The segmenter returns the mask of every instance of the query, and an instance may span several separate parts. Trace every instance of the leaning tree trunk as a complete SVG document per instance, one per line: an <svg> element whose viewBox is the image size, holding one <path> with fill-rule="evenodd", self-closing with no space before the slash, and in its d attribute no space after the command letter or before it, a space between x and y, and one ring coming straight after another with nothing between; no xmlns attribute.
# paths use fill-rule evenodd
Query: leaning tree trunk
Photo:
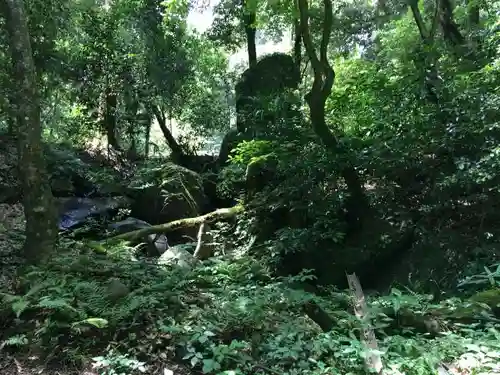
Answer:
<svg viewBox="0 0 500 375"><path fill-rule="evenodd" d="M42 146L42 136L40 114L40 102L28 28L27 18L23 0L3 0L2 9L4 10L7 29L9 35L12 58L14 78L16 85L16 93L14 102L17 124L19 171L23 193L23 202L26 220L26 238L24 246L24 256L29 263L41 262L50 255L53 249L57 235L55 209L46 170Z"/></svg>
<svg viewBox="0 0 500 375"><path fill-rule="evenodd" d="M166 122L166 118L161 109L157 105L152 105L150 108L154 114L167 143L172 153L172 159L175 163L180 164L184 156L184 151L178 143L174 137L172 133L168 128Z"/></svg>
<svg viewBox="0 0 500 375"><path fill-rule="evenodd" d="M421 38L423 48L419 48L414 55L414 64L417 69L421 69L424 73L424 82L426 93L426 97L429 102L437 106L439 116L442 116L441 104L440 100L441 96L439 88L439 76L437 68L437 64L439 57L433 51L433 47L439 19L439 4L436 3L436 7L429 28L426 24L418 5L419 0L410 0L409 5L411 10Z"/></svg>
<svg viewBox="0 0 500 375"><path fill-rule="evenodd" d="M455 21L453 15L453 6L450 0L438 0L439 8L440 23L444 38L449 43L454 47L462 46L465 42L465 38L461 33L459 29L458 25Z"/></svg>
<svg viewBox="0 0 500 375"><path fill-rule="evenodd" d="M319 57L315 49L309 29L309 13L308 0L298 0L302 39L309 59L313 68L314 78L312 88L306 96L306 100L310 109L310 117L313 129L324 145L334 154L346 152L326 123L325 114L325 107L326 101L331 92L335 76L335 72L328 61L327 52L332 25L333 13L331 0L324 0L324 22ZM347 205L347 217L350 233L355 233L360 229L363 221L363 216L368 214L369 204L360 177L348 160L342 168L341 173L346 183L350 196Z"/></svg>

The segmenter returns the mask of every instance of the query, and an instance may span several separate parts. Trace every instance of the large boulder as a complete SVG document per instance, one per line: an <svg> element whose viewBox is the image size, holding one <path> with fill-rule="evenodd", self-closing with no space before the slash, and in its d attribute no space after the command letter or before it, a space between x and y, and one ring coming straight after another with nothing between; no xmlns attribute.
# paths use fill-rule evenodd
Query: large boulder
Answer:
<svg viewBox="0 0 500 375"><path fill-rule="evenodd" d="M114 168L112 164L102 160L102 155L79 151L69 146L60 144L58 145L46 145L45 152L52 190L53 194L58 197L79 196L98 196L102 197L123 195L124 190L121 186L121 182L123 177L120 171Z"/></svg>
<svg viewBox="0 0 500 375"><path fill-rule="evenodd" d="M44 151L52 192L57 197L86 196L95 190L94 186L87 177L87 173L89 170L89 166L78 158L73 150L68 147L45 145Z"/></svg>
<svg viewBox="0 0 500 375"><path fill-rule="evenodd" d="M228 131L224 137L221 144L218 159L218 163L220 168L225 166L229 158L231 151L241 142L245 141L249 141L252 139L251 135L245 132L241 132L239 129L235 128Z"/></svg>
<svg viewBox="0 0 500 375"><path fill-rule="evenodd" d="M56 201L59 217L58 225L60 230L71 230L81 226L88 222L91 219L101 218L109 219L121 208L127 208L129 204L129 199L122 197L96 198L87 198L71 197L69 198L58 198Z"/></svg>
<svg viewBox="0 0 500 375"><path fill-rule="evenodd" d="M179 266L185 268L193 268L199 261L186 249L186 245L176 245L168 249L162 254L158 260L158 265L174 265Z"/></svg>
<svg viewBox="0 0 500 375"><path fill-rule="evenodd" d="M300 82L300 70L298 66L290 55L282 53L273 53L263 57L252 67L248 69L243 73L235 87L237 120L237 127L239 131L243 133L255 127L255 117L253 114L259 107L259 98L263 98L268 101L268 96L275 96L289 89L296 89Z"/></svg>
<svg viewBox="0 0 500 375"><path fill-rule="evenodd" d="M208 200L204 191L204 181L200 175L188 169L172 163L167 163L156 168L148 167L143 167L137 172L134 180L131 184L128 194L132 197L131 216L138 218L154 225L171 222L179 219L198 216L205 212L209 204ZM196 228L183 229L174 234L196 238Z"/></svg>
<svg viewBox="0 0 500 375"><path fill-rule="evenodd" d="M247 166L245 174L245 182L247 195L247 199L251 199L256 193L260 192L275 178L278 165L278 161L273 154L268 154L253 159Z"/></svg>

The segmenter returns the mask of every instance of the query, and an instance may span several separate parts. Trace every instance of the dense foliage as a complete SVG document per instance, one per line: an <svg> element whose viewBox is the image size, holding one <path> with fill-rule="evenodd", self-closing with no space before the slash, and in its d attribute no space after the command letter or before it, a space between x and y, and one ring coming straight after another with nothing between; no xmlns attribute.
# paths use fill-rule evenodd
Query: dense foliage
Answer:
<svg viewBox="0 0 500 375"><path fill-rule="evenodd" d="M500 374L500 265L499 261L500 149L500 2L475 0L346 1L316 0L278 1L264 0L218 1L213 8L213 22L207 31L197 32L188 21L189 13L207 7L204 1L174 0L0 0L0 162L1 350L7 354L4 368L20 361L34 371L40 363L57 367L56 371L93 371L100 374L356 374L373 372L388 374ZM282 39L291 31L290 54L276 53L262 57L259 41ZM248 52L247 70L230 68L229 56L239 49ZM364 291L356 292L354 273ZM219 155L206 154L216 143ZM60 229L55 239L55 215Z"/></svg>

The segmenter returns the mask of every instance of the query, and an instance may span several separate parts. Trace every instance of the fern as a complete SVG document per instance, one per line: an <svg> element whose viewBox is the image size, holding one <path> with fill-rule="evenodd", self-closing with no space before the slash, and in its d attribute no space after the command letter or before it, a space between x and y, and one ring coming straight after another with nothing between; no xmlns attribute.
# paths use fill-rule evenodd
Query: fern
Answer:
<svg viewBox="0 0 500 375"><path fill-rule="evenodd" d="M19 334L21 335L16 335L12 336L5 340L4 340L0 346L0 348L2 348L6 346L10 346L19 347L27 345L29 341L28 340L27 336L24 334Z"/></svg>
<svg viewBox="0 0 500 375"><path fill-rule="evenodd" d="M51 297L47 296L48 297L43 297L41 298L36 306L42 308L65 311L68 310L77 313L79 312L75 308L70 305L69 305L67 301L61 298L52 299Z"/></svg>

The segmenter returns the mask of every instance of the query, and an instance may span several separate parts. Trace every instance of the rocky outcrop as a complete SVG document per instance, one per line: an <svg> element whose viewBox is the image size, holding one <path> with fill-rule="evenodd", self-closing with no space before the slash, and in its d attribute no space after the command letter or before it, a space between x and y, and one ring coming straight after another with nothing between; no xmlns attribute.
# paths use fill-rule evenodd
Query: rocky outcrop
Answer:
<svg viewBox="0 0 500 375"><path fill-rule="evenodd" d="M283 92L288 89L296 89L300 81L300 71L297 65L291 56L283 53L275 53L264 56L258 61L256 65L246 70L242 75L235 88L236 100L237 124L238 131L243 133L249 130L258 128L260 126L256 122L255 112L260 106L259 100L269 101L268 96L274 96ZM259 117L267 122L266 116L260 114Z"/></svg>
<svg viewBox="0 0 500 375"><path fill-rule="evenodd" d="M131 216L138 218L154 225L171 222L178 219L198 216L207 210L209 203L204 191L204 181L200 175L186 168L167 162L164 166L156 168L144 168L138 171L128 191L133 200L131 208ZM185 236L196 238L196 228L188 228L180 231L173 236L180 242L185 242L181 238Z"/></svg>

